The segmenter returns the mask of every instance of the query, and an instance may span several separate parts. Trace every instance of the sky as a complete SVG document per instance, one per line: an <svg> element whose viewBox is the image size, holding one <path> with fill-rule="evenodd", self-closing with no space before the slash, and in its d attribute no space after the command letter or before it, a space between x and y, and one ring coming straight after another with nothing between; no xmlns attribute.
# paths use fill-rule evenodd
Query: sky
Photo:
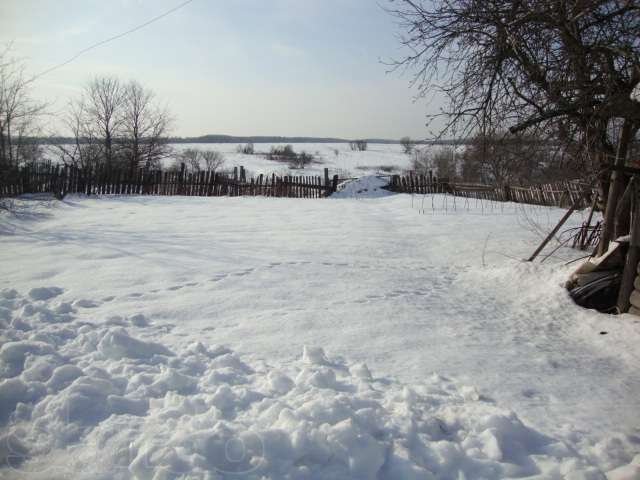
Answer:
<svg viewBox="0 0 640 480"><path fill-rule="evenodd" d="M174 119L172 133L179 136L194 136L208 134L304 136L354 138L399 138L406 135L416 139L429 138L433 134L425 125L427 113L434 113L440 107L434 99L416 99L417 90L410 88L411 75L391 72L384 62L404 55L397 37L400 31L395 19L383 9L388 0L194 0L181 9L135 32L89 51L70 63L40 77L33 85L33 97L50 102L49 129L63 129L55 115L63 112L69 100L80 95L84 85L96 75L114 75L123 80L135 79L155 92L159 101L168 107ZM130 29L180 4L182 0L0 0L0 45L12 42L13 55L24 60L29 74L36 74L64 62L86 47Z"/></svg>

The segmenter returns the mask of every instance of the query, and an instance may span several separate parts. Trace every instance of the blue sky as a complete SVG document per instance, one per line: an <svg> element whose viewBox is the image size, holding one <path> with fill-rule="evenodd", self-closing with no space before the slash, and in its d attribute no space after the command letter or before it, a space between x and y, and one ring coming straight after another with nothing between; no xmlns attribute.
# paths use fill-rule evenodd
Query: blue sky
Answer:
<svg viewBox="0 0 640 480"><path fill-rule="evenodd" d="M386 0L273 0L195 0L182 9L136 32L90 51L69 64L42 77L34 86L34 95L52 102L52 112L61 111L69 98L78 95L83 85L96 74L116 75L124 80L134 78L155 91L175 116L174 133L178 135L221 133L236 135L290 135L398 138L405 135L426 139L425 114L435 112L437 106L424 100L414 101L416 91L409 88L410 77L387 72L388 68L380 62L403 54L396 37L398 30L393 18L383 10ZM89 45L127 30L179 4L180 0L0 0L0 43L13 42L14 54L25 59L30 73L37 73L64 61Z"/></svg>

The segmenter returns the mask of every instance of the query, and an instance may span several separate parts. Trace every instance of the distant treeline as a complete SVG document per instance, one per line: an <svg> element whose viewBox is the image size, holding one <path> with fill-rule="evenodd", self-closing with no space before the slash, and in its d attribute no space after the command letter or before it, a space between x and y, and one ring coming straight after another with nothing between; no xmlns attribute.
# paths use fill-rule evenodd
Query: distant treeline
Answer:
<svg viewBox="0 0 640 480"><path fill-rule="evenodd" d="M180 144L199 143L228 143L232 144L249 143L349 143L353 140L339 138L313 137L260 136L241 136L219 135L214 134L194 137L167 137L163 139L166 143ZM25 144L42 144L59 145L75 143L77 138L60 136L52 136L50 137L25 137L20 140ZM464 140L440 140L432 141L416 140L411 143L418 145L458 145L468 143ZM400 144L401 140L369 138L363 140L372 144Z"/></svg>

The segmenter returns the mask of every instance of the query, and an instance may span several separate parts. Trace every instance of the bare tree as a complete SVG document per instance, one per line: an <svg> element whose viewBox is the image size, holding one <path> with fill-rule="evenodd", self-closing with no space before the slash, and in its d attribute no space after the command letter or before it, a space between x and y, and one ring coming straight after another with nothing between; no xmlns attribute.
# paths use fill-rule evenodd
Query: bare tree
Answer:
<svg viewBox="0 0 640 480"><path fill-rule="evenodd" d="M86 86L84 94L85 113L89 122L97 129L97 133L103 142L105 166L109 167L113 166L115 157L115 141L122 132L123 121L122 108L126 100L125 91L120 81L115 77L103 76L105 77L96 77Z"/></svg>
<svg viewBox="0 0 640 480"><path fill-rule="evenodd" d="M405 154L409 154L413 151L414 147L414 143L411 139L410 137L406 136L400 140L400 143L403 148L403 150Z"/></svg>
<svg viewBox="0 0 640 480"><path fill-rule="evenodd" d="M366 140L355 140L350 142L350 146L351 150L356 151L366 151L368 147L368 144Z"/></svg>
<svg viewBox="0 0 640 480"><path fill-rule="evenodd" d="M238 145L236 151L243 154L252 155L254 154L254 144L251 142L249 142L243 145Z"/></svg>
<svg viewBox="0 0 640 480"><path fill-rule="evenodd" d="M192 148L188 148L181 152L179 156L176 159L176 164L184 163L188 171L195 173L199 172L202 168L203 156L201 150Z"/></svg>
<svg viewBox="0 0 640 480"><path fill-rule="evenodd" d="M10 56L12 46L8 45L0 54L0 166L13 166L22 163L36 160L39 156L39 146L33 143L33 138L38 132L37 120L44 112L46 104L37 102L32 99L30 91L31 81L26 78L24 63Z"/></svg>
<svg viewBox="0 0 640 480"><path fill-rule="evenodd" d="M224 156L220 152L212 150L207 150L200 152L205 165L206 170L210 171L215 172L219 170L224 166L225 160Z"/></svg>
<svg viewBox="0 0 640 480"><path fill-rule="evenodd" d="M167 110L161 108L156 105L154 92L144 87L136 81L131 81L123 87L124 102L122 106L121 135L125 158L130 170L138 167L157 168L161 159L168 157L169 147L165 139L171 121Z"/></svg>
<svg viewBox="0 0 640 480"><path fill-rule="evenodd" d="M409 50L408 56L394 63L396 67L414 67L414 83L422 94L438 91L448 98L447 121L440 134L451 133L463 134L508 130L513 133L534 129L553 130L582 145L595 174L610 166L621 167L626 163L628 148L640 124L640 103L633 100L630 95L640 81L640 27L638 0L595 0L576 2L500 0L488 2L480 0L397 0L392 12L399 18L405 33L401 41ZM625 183L621 174L608 170L601 178L602 195L607 197L602 247L608 242L614 212Z"/></svg>
<svg viewBox="0 0 640 480"><path fill-rule="evenodd" d="M424 148L415 148L413 152L412 170L420 174L426 175L433 171L433 161L432 157L429 153L428 149Z"/></svg>
<svg viewBox="0 0 640 480"><path fill-rule="evenodd" d="M457 170L455 160L455 150L450 147L443 147L432 153L432 164L436 167L437 175L440 179L446 178L452 180L456 178L457 174Z"/></svg>
<svg viewBox="0 0 640 480"><path fill-rule="evenodd" d="M132 170L138 168L158 168L161 159L169 156L171 150L166 138L171 124L171 119L168 111L157 104L154 93L134 80L124 84L115 77L96 77L87 84L81 96L70 103L63 121L74 138L74 145L59 145L58 149L61 160L67 164L72 164L85 168L92 168L97 165L120 168L126 167Z"/></svg>
<svg viewBox="0 0 640 480"><path fill-rule="evenodd" d="M102 159L102 142L97 133L97 131L89 115L84 96L78 100L69 102L66 112L62 117L62 121L72 135L74 140L72 144L56 144L59 160L65 165L70 165L85 169L92 168L100 163Z"/></svg>

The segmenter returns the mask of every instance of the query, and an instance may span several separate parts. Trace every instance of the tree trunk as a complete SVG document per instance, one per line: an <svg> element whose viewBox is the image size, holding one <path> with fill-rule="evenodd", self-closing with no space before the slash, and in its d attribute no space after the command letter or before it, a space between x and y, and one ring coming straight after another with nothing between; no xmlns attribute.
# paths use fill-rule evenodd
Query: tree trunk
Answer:
<svg viewBox="0 0 640 480"><path fill-rule="evenodd" d="M8 151L8 164L13 167L13 157L11 131L11 125L10 121L7 121L6 147Z"/></svg>
<svg viewBox="0 0 640 480"><path fill-rule="evenodd" d="M105 154L106 164L107 168L111 167L112 153L112 139L110 133L106 132L108 133L105 136Z"/></svg>
<svg viewBox="0 0 640 480"><path fill-rule="evenodd" d="M616 211L614 223L614 229L613 238L617 238L626 235L630 232L630 220L632 204L632 196L634 189L633 182L629 181L627 184L623 194L618 202L618 205Z"/></svg>
<svg viewBox="0 0 640 480"><path fill-rule="evenodd" d="M598 256L604 254L608 248L614 232L614 227L615 215L619 199L623 192L625 184L625 178L623 172L614 169L611 174L610 184L605 212L602 232L598 250ZM633 124L629 120L625 120L621 132L617 152L614 163L614 167L621 167L625 166L628 147L635 131Z"/></svg>
<svg viewBox="0 0 640 480"><path fill-rule="evenodd" d="M7 162L6 153L5 138L5 134L0 129L0 166L5 165Z"/></svg>
<svg viewBox="0 0 640 480"><path fill-rule="evenodd" d="M629 250L627 254L617 301L617 308L620 313L627 313L630 305L629 300L634 287L634 283L637 273L637 268L640 257L640 204L638 196L639 192L638 186L635 177L629 183L631 210L631 216L630 223L631 225Z"/></svg>

